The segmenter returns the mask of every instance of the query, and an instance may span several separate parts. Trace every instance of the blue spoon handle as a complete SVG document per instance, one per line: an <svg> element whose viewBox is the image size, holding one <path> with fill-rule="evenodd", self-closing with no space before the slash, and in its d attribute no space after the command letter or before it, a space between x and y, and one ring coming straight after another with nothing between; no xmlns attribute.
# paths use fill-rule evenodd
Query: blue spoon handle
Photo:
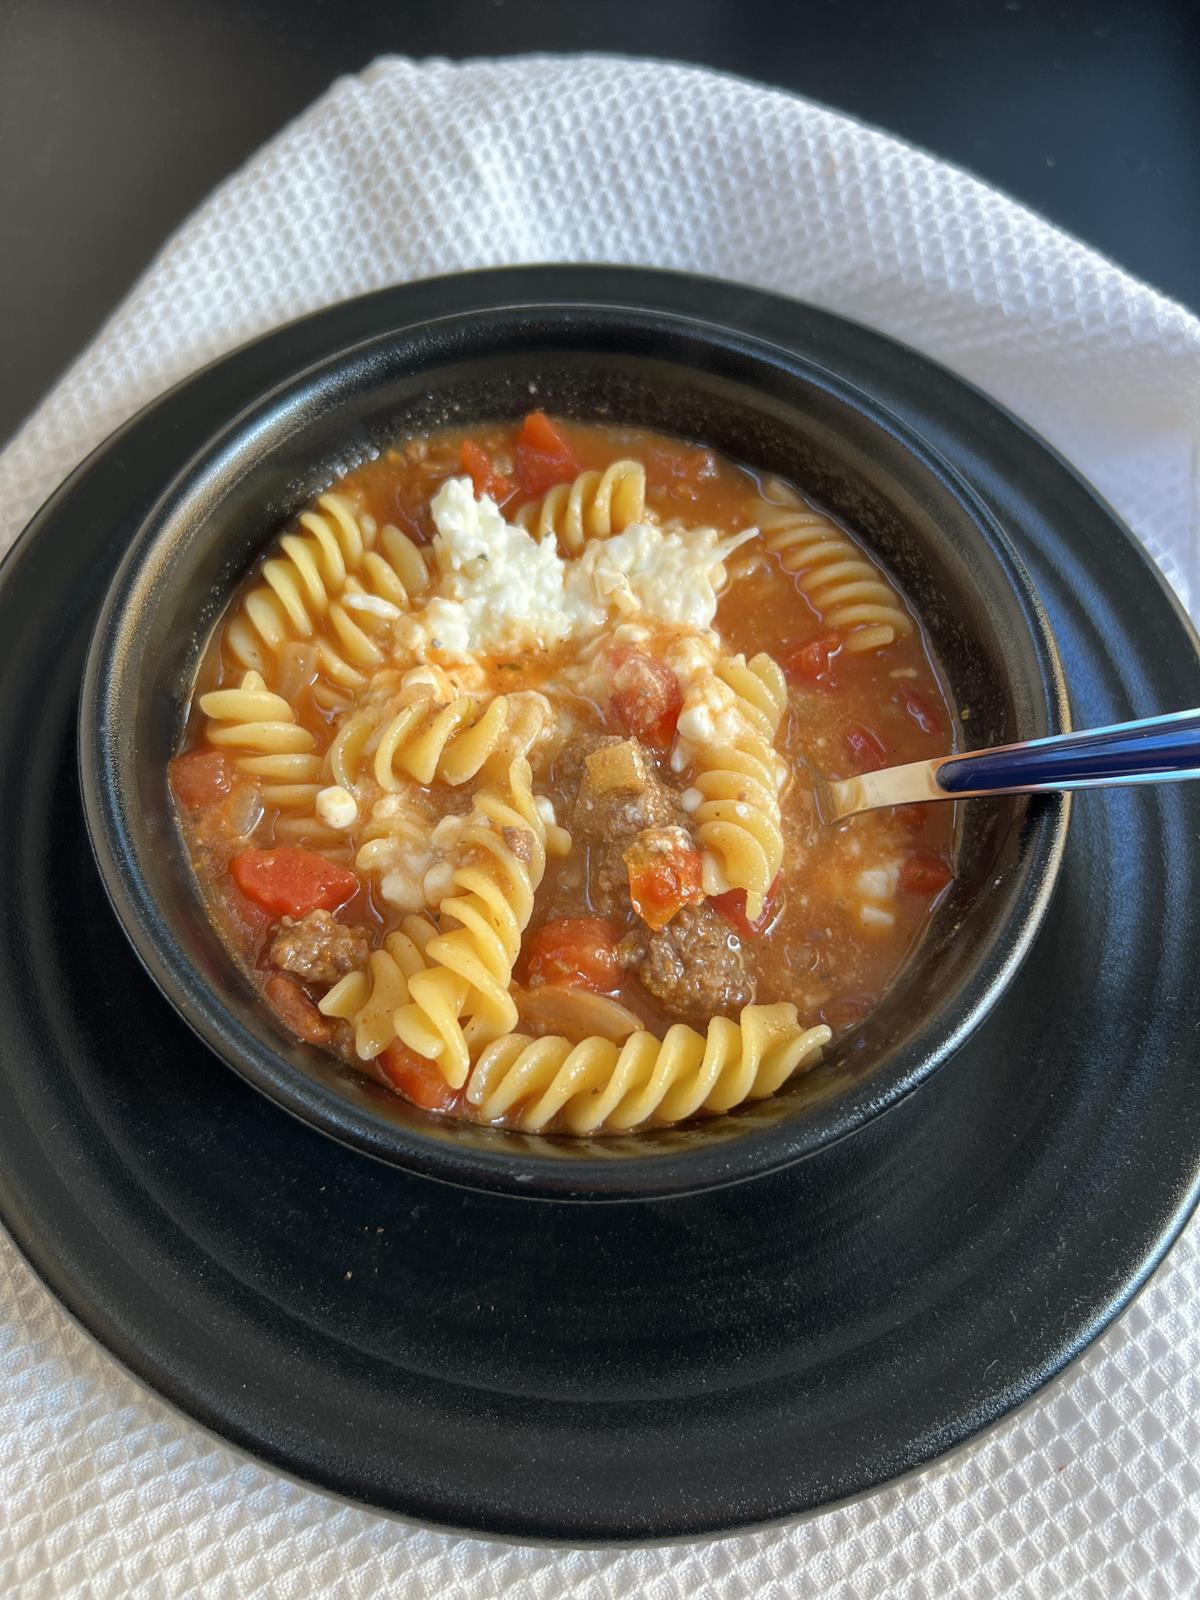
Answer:
<svg viewBox="0 0 1200 1600"><path fill-rule="evenodd" d="M1066 789L1200 777L1200 708L1108 727L1003 746L946 760L936 766L937 787L949 793L1013 790Z"/></svg>

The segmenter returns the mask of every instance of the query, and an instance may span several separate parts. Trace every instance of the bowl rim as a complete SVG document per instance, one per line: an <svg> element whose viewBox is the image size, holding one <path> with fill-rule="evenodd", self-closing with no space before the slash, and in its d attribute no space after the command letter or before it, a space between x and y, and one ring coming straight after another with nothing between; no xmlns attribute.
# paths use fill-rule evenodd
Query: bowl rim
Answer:
<svg viewBox="0 0 1200 1600"><path fill-rule="evenodd" d="M994 929L959 1003L959 1023L939 1038L928 1024L900 1054L912 1058L906 1069L888 1055L868 1077L801 1116L708 1145L643 1156L575 1156L569 1161L536 1153L556 1136L514 1134L511 1153L466 1148L381 1119L318 1081L235 1026L218 990L189 958L144 878L140 851L128 827L112 742L104 733L124 706L117 670L158 551L204 490L223 480L232 457L269 418L288 416L328 378L404 341L450 333L481 320L559 316L565 325L591 315L623 326L664 326L761 360L768 359L849 407L902 450L926 477L961 507L1000 567L1023 614L1036 659L1047 733L1071 726L1065 679L1053 634L1031 579L999 523L940 452L887 406L803 352L701 317L647 307L549 296L543 300L510 302L402 323L337 348L265 389L208 438L164 487L130 541L105 592L87 652L80 702L77 753L88 838L112 909L149 976L191 1030L246 1082L303 1122L364 1154L452 1186L549 1201L637 1202L724 1187L776 1172L852 1134L914 1092L958 1050L1002 995L1029 952L1051 898L1065 849L1070 797L1052 795L1036 801L1022 842L1019 890L1007 917ZM426 370L454 358L453 341Z"/></svg>

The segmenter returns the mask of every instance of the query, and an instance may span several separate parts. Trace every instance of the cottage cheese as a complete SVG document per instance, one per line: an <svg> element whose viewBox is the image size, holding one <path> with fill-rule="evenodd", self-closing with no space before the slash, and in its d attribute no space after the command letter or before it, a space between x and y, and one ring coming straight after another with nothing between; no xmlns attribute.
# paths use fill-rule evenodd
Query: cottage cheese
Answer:
<svg viewBox="0 0 1200 1600"><path fill-rule="evenodd" d="M627 615L643 614L661 622L696 628L708 628L716 617L717 589L724 581L723 557L757 532L753 528L723 540L714 528L665 532L651 523L638 523L609 539L589 541L568 573L567 588L581 606L590 603Z"/></svg>
<svg viewBox="0 0 1200 1600"><path fill-rule="evenodd" d="M354 796L346 788L336 785L323 788L317 793L315 800L315 811L320 820L333 829L344 830L351 828L358 819L358 806Z"/></svg>
<svg viewBox="0 0 1200 1600"><path fill-rule="evenodd" d="M431 502L437 582L427 604L395 622L397 645L423 658L431 649L451 658L523 647L543 648L597 631L614 618L640 618L698 629L709 628L715 616L718 590L724 581L724 556L754 534L753 528L725 540L713 529L666 531L653 524L634 524L612 539L590 541L577 560L563 561L553 538L539 541L524 529L506 522L490 496L475 497L469 477L456 477L443 483Z"/></svg>
<svg viewBox="0 0 1200 1600"><path fill-rule="evenodd" d="M707 749L734 747L754 732L741 712L736 694L723 680L711 674L696 677L685 693L683 706L679 716L671 761L673 771L680 772L694 765Z"/></svg>

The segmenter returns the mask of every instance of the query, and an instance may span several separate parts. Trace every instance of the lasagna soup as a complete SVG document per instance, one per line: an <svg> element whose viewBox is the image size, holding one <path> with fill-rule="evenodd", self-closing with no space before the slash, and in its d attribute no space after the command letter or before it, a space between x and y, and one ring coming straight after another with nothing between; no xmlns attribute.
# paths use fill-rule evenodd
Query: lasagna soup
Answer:
<svg viewBox="0 0 1200 1600"><path fill-rule="evenodd" d="M947 752L953 725L915 616L856 540L787 482L755 474L705 447L640 430L556 421L537 411L521 420L413 438L347 475L285 531L236 595L208 643L172 785L189 854L222 937L287 1030L431 1113L560 1134L626 1131L725 1111L775 1092L871 1008L904 960L953 874L950 806L896 807L823 828L813 814L811 772L837 777Z"/></svg>

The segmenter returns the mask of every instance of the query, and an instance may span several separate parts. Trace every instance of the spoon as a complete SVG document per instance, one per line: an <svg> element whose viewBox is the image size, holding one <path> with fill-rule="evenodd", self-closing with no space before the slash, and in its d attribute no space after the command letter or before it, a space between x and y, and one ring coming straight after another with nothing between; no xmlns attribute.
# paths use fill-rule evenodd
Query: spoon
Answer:
<svg viewBox="0 0 1200 1600"><path fill-rule="evenodd" d="M1200 708L1090 730L1030 740L959 755L945 756L883 769L840 781L814 777L815 804L821 821L828 824L874 809L930 801L950 801L979 796L1045 792L1131 784L1165 782L1200 777Z"/></svg>

